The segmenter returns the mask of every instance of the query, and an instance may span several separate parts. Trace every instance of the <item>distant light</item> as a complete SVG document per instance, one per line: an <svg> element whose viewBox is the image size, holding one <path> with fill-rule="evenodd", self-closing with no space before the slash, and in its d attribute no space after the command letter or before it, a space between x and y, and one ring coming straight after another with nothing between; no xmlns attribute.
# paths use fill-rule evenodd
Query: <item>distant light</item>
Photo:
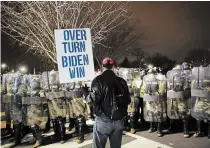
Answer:
<svg viewBox="0 0 210 148"><path fill-rule="evenodd" d="M14 73L15 72L13 68L12 70L10 71Z"/></svg>
<svg viewBox="0 0 210 148"><path fill-rule="evenodd" d="M27 69L25 66L21 66L19 70L20 70L20 72L24 73L28 70Z"/></svg>
<svg viewBox="0 0 210 148"><path fill-rule="evenodd" d="M149 69L153 68L153 65L149 64L148 67Z"/></svg>
<svg viewBox="0 0 210 148"><path fill-rule="evenodd" d="M2 63L1 66L2 68L6 68L8 66L4 63Z"/></svg>

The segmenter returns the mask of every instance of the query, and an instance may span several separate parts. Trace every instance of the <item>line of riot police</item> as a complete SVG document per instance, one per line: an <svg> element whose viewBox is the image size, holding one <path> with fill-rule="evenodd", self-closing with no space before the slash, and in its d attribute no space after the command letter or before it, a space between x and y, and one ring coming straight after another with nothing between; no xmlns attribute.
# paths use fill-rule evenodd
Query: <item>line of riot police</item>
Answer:
<svg viewBox="0 0 210 148"><path fill-rule="evenodd" d="M84 102L83 97L82 87L86 86L84 82L77 82L66 84L60 84L57 71L51 70L53 71L43 72L42 75L24 75L20 73L7 73L2 76L1 97L1 130L6 132L2 132L5 134L13 128L14 142L8 147L14 147L20 144L23 137L22 133L25 127L30 127L30 131L33 135L36 140L34 147L38 147L43 143L42 136L42 132L50 129L50 125L53 125L54 132L56 137L60 138L61 143L64 143L65 138L65 134L71 133L71 130L75 127L76 131L78 135L77 143L82 143L84 140L84 129L86 126L86 117L91 115L89 106ZM70 123L68 128L65 127L66 122Z"/></svg>
<svg viewBox="0 0 210 148"><path fill-rule="evenodd" d="M208 137L210 140L210 67L208 66L204 67L202 66L191 69L188 63L185 62L181 65L177 65L171 70L167 72L166 76L161 74L160 70L150 65L147 72L143 71L139 69L129 68L120 68L118 73L120 77L124 78L128 83L131 99L131 103L128 108L128 114L125 120L126 129L129 129L131 133L135 133L135 124L138 120L143 124L145 120L150 123L150 127L149 132L154 132L157 128L157 136L162 138L163 134L163 124L169 120L169 127L168 131L172 132L174 127L174 123L178 120L183 120L183 129L184 137L186 138L190 137L189 132L189 120L191 116L197 120L197 131L194 135L195 137L199 137L203 136L203 133L201 125L202 121L208 122Z"/></svg>
<svg viewBox="0 0 210 148"><path fill-rule="evenodd" d="M132 134L134 134L136 129L135 124L137 122L144 124L145 121L150 123L149 133L157 130L157 136L162 138L163 134L162 127L165 122L169 119L170 123L169 131L173 131L173 125L176 120L182 120L184 137L189 137L188 124L190 116L191 116L197 120L197 132L193 135L196 137L204 136L201 125L202 121L208 122L208 137L210 140L210 67L194 67L192 70L186 62L181 65L177 65L165 75L161 74L160 69L150 66L145 70L133 68L122 68L114 70L116 74L126 80L129 88L131 99L132 100L128 108L128 113L124 120L126 129L129 129ZM1 96L2 94L1 105L2 110L1 113L1 129L8 129L13 128L15 140L11 147L17 146L21 141L22 134L21 136L22 125L29 126L32 133L36 140L34 147L39 147L42 143L42 131L50 128L49 124L52 123L55 135L59 137L63 144L65 139L65 134L67 134L75 127L78 134L78 138L77 142L80 143L84 141L84 129L86 126L86 119L93 117L93 110L85 102L83 98L84 93L83 88L90 87L92 81L64 84L60 85L58 77L58 72L53 70L49 72L43 72L42 75L23 75L19 73L10 73L4 74L2 79ZM65 127L65 122L69 122L69 128ZM99 71L96 76L101 73Z"/></svg>

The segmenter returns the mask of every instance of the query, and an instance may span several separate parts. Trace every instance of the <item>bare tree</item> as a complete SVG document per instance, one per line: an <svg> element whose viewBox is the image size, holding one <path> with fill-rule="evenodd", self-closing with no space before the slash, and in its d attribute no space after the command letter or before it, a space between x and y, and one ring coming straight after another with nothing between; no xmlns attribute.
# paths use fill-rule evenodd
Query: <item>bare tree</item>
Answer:
<svg viewBox="0 0 210 148"><path fill-rule="evenodd" d="M133 21L134 25L129 25L129 21L133 20L134 19L129 19L126 24L123 24L119 26L114 30L111 31L107 33L107 38L101 42L103 43L101 44L96 45L95 50L96 54L97 52L98 57L100 60L106 56L114 58L116 60L125 56L126 56L132 52L133 47L138 40L143 34L135 31L135 24Z"/></svg>
<svg viewBox="0 0 210 148"><path fill-rule="evenodd" d="M1 19L2 21L1 26L4 32L11 37L22 44L28 45L28 51L48 61L52 61L56 64L56 52L53 29L78 28L90 28L91 30L93 49L94 53L94 57L98 57L98 49L94 47L99 45L102 46L107 47L104 41L107 41L113 32L121 34L116 29L126 23L132 16L128 11L129 7L127 3L123 2L92 2L84 1L86 2L73 1L35 2L20 2L2 2L1 9L2 7L2 14ZM123 45L122 43L118 48Z"/></svg>

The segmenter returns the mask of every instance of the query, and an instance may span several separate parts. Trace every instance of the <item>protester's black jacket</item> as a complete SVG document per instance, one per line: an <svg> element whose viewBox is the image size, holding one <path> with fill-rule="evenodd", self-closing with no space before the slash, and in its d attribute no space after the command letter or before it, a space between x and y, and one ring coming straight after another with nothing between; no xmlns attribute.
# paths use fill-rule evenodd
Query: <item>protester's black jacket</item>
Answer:
<svg viewBox="0 0 210 148"><path fill-rule="evenodd" d="M91 90L92 90L90 94L91 102L93 103L91 103L94 107L94 109L96 116L100 116L103 112L107 117L111 118L113 104L113 98L116 94L116 87L118 92L122 91L122 86L124 91L124 92L127 97L124 97L123 103L125 103L124 109L122 109L127 111L127 109L128 105L131 101L129 93L127 84L125 80L121 78L116 76L114 72L111 70L106 70L100 75L95 78L92 82L91 86ZM120 120L120 114L119 117L115 117L115 120ZM121 81L121 85L120 83Z"/></svg>

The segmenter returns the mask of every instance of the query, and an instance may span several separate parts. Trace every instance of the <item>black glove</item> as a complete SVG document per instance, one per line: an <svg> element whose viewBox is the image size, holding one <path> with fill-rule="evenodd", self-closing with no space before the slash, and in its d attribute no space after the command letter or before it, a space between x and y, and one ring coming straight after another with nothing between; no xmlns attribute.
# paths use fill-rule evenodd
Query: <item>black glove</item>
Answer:
<svg viewBox="0 0 210 148"><path fill-rule="evenodd" d="M87 96L89 93L88 87L82 87L82 90L85 96Z"/></svg>

